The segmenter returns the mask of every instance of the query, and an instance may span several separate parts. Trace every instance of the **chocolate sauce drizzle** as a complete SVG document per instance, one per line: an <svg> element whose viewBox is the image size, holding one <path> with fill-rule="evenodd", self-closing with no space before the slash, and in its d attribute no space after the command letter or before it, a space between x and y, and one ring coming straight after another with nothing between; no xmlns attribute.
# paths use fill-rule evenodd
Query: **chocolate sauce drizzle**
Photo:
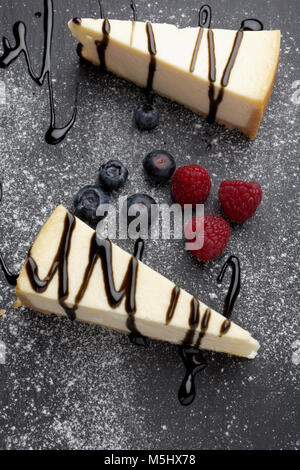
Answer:
<svg viewBox="0 0 300 470"><path fill-rule="evenodd" d="M196 347L199 347L203 338L204 337L209 325L209 323L211 316L211 309L209 308L208 307L205 311L205 312L201 321L201 330L198 336L197 342L196 343Z"/></svg>
<svg viewBox="0 0 300 470"><path fill-rule="evenodd" d="M15 47L11 46L9 40L3 36L3 46L4 52L0 58L0 68L7 68L23 53L25 57L29 75L39 86L43 86L46 77L48 85L50 108L50 125L45 135L45 139L48 144L54 145L60 143L65 137L74 124L76 119L77 109L77 89L73 114L70 120L64 127L60 128L56 127L56 121L51 74L51 50L53 30L53 0L44 0L44 42L43 63L41 72L39 77L34 73L30 58L26 40L26 27L24 23L20 21L13 24L13 34L15 41Z"/></svg>
<svg viewBox="0 0 300 470"><path fill-rule="evenodd" d="M59 303L71 321L76 319L75 311L77 307L69 308L65 302L69 294L68 260L69 253L72 234L75 228L76 220L72 214L68 213L67 212L64 223L64 227L58 249L48 273L44 279L40 279L38 272L38 268L36 263L32 257L30 251L26 265L26 270L32 289L39 293L45 292L48 286L52 280L56 272L58 272L58 299Z"/></svg>
<svg viewBox="0 0 300 470"><path fill-rule="evenodd" d="M230 75L233 67L240 47L243 37L243 31L238 31L236 34L232 50L229 58L225 68L223 74L221 81L221 84L223 88L227 86L229 82Z"/></svg>
<svg viewBox="0 0 300 470"><path fill-rule="evenodd" d="M104 10L101 0L98 0L99 7L100 17L102 20L104 17Z"/></svg>
<svg viewBox="0 0 300 470"><path fill-rule="evenodd" d="M72 19L73 23L74 23L78 25L79 24L81 24L81 18L76 17Z"/></svg>
<svg viewBox="0 0 300 470"><path fill-rule="evenodd" d="M171 321L174 315L178 301L180 294L180 289L178 286L174 286L174 287L172 290L171 298L169 306L167 311L166 318L166 325L168 325Z"/></svg>
<svg viewBox="0 0 300 470"><path fill-rule="evenodd" d="M156 54L157 52L155 39L152 25L149 21L146 24L146 30L148 42L148 49L150 56L150 60L149 65L147 82L146 89L146 96L148 100L148 101L151 105L153 101L153 93L152 95L153 84L156 68Z"/></svg>
<svg viewBox="0 0 300 470"><path fill-rule="evenodd" d="M209 64L209 73L208 78L210 83L209 88L208 94L209 98L209 112L207 118L207 122L211 123L215 122L217 112L219 105L222 101L224 94L224 90L223 86L219 91L217 96L215 99L215 88L214 83L216 80L216 63L215 54L214 35L213 31L209 29L207 35L208 33L208 42Z"/></svg>
<svg viewBox="0 0 300 470"><path fill-rule="evenodd" d="M190 311L189 320L188 318L189 329L187 332L183 341L183 344L185 345L192 346L195 333L195 331L199 325L200 317L200 304L198 299L194 297L193 297L191 301Z"/></svg>
<svg viewBox="0 0 300 470"><path fill-rule="evenodd" d="M230 319L236 301L240 291L240 266L239 259L235 256L230 256L227 260L223 266L219 275L216 282L221 283L228 267L231 267L232 273L230 285L225 299L224 306L223 315L226 319L221 326L220 331L220 336L226 334L230 328L231 324Z"/></svg>
<svg viewBox="0 0 300 470"><path fill-rule="evenodd" d="M194 401L196 394L195 382L195 378L196 374L203 370L207 367L207 362L202 352L202 351L187 346L185 347L179 347L179 353L182 360L185 366L186 370L185 376L179 389L178 394L178 398L181 405L186 406L190 405Z"/></svg>
<svg viewBox="0 0 300 470"><path fill-rule="evenodd" d="M112 245L109 239L100 239L95 232L92 237L90 245L89 260L85 272L82 283L75 298L75 306L77 307L79 303L82 299L86 291L96 263L100 258L102 269L105 289L108 302L111 308L115 308L120 305L120 304L125 296L125 309L128 314L127 325L128 329L135 333L139 333L136 329L134 316L136 309L135 295L138 267L138 260L134 257L131 258L125 275L119 291L115 287L112 264Z"/></svg>
<svg viewBox="0 0 300 470"><path fill-rule="evenodd" d="M209 65L209 82L210 82L208 94L209 98L209 112L207 118L207 122L211 123L215 122L216 116L219 106L223 99L224 95L224 89L228 86L230 75L235 63L243 39L244 31L258 31L263 30L263 25L259 20L253 19L246 19L242 21L240 29L236 33L231 52L223 73L221 81L221 87L215 98L215 94L216 68L215 48L214 39L214 33L210 28L208 31L208 43Z"/></svg>
<svg viewBox="0 0 300 470"><path fill-rule="evenodd" d="M116 308L125 297L125 309L127 313L127 320L126 325L130 332L129 339L133 344L147 346L149 341L138 330L135 323L136 303L136 291L139 263L142 258L144 249L144 242L141 238L136 241L133 255L130 260L119 291L115 288L112 258L112 245L110 239L100 239L95 232L90 240L89 258L82 281L81 285L75 298L74 306L70 308L65 304L69 293L68 262L72 235L75 228L76 220L74 216L68 212L65 217L63 230L57 252L45 278L41 279L38 274L38 268L30 252L26 265L26 271L32 287L35 291L41 293L45 291L56 273L58 271L58 301L71 320L76 320L76 310L86 291L97 261L100 259L107 301L112 309ZM206 359L201 350L193 348L195 333L200 321L200 301L194 296L191 300L191 308L188 322L189 328L183 341L183 346L179 347L179 353L186 368L186 373L178 393L179 402L184 406L191 404L196 394L194 381L196 374L204 369L207 365ZM225 300L224 315L227 317L220 330L220 336L226 333L230 327L230 316L240 289L240 269L238 257L231 256L224 265L218 277L218 282L222 282L225 273L228 266L232 267L232 276L230 286ZM172 320L180 294L180 288L175 286L172 291L169 305L166 316L166 325ZM201 328L195 345L198 349L208 328L211 315L211 309L207 308L201 321Z"/></svg>
<svg viewBox="0 0 300 470"><path fill-rule="evenodd" d="M72 308L68 307L65 302L69 294L68 261L72 236L76 224L76 220L72 213L67 212L64 222L64 227L56 255L45 278L41 279L38 274L38 268L36 263L30 253L26 264L26 269L29 280L33 290L40 293L44 292L52 280L56 272L58 272L58 300L60 305L71 320L76 320L76 310L86 291L97 261L100 259L103 274L104 286L108 303L112 309L117 308L125 297L125 309L128 315L126 325L129 330L132 334L132 341L134 334L141 343L142 336L136 327L135 321L136 303L135 297L139 263L138 262L142 257L144 247L144 243L142 239L138 239L135 244L135 251L129 262L126 273L119 290L115 287L112 263L112 245L109 239L100 239L95 232L91 238L88 263L86 267L81 285L75 297L75 302Z"/></svg>
<svg viewBox="0 0 300 470"><path fill-rule="evenodd" d="M16 287L17 283L18 275L12 274L8 268L6 264L2 254L0 252L0 266L5 276L7 282L10 286L15 287Z"/></svg>
<svg viewBox="0 0 300 470"><path fill-rule="evenodd" d="M206 5L203 5L199 11L199 30L197 35L196 42L194 48L190 65L190 72L193 73L195 69L196 64L199 51L203 35L203 28L209 28L211 23L211 16L212 14L210 6Z"/></svg>
<svg viewBox="0 0 300 470"><path fill-rule="evenodd" d="M139 346L148 346L149 342L148 338L140 334L135 327L134 330L130 330L131 332L129 335L129 339L132 344ZM134 248L134 256L137 260L142 261L142 260L145 244L143 239L140 238L136 240Z"/></svg>
<svg viewBox="0 0 300 470"><path fill-rule="evenodd" d="M0 265L1 269L3 272L7 282L10 286L15 287L16 287L17 283L18 275L12 274L8 268L3 257L2 253L0 251ZM0 182L0 203L2 202L3 192L2 182Z"/></svg>
<svg viewBox="0 0 300 470"><path fill-rule="evenodd" d="M200 318L200 304L198 299L194 297L191 301L191 309L189 319L189 326L190 328L187 333L183 342L183 346L179 346L179 354L182 359L186 369L185 375L180 387L178 394L178 398L181 405L186 406L191 404L196 396L195 383L195 377L197 373L204 369L207 365L207 363L202 351L191 346L193 342L195 331L199 324Z"/></svg>
<svg viewBox="0 0 300 470"><path fill-rule="evenodd" d="M210 28L212 15L212 11L210 6L208 5L203 5L199 11L199 27L206 28Z"/></svg>
<svg viewBox="0 0 300 470"><path fill-rule="evenodd" d="M132 46L134 33L135 25L135 24L137 20L137 8L134 0L132 0L130 5L131 7L133 16L132 27L130 41L130 46Z"/></svg>
<svg viewBox="0 0 300 470"><path fill-rule="evenodd" d="M196 64L199 51L203 35L203 29L204 28L200 27L198 32L196 41L191 61L189 70L192 74L194 72Z"/></svg>
<svg viewBox="0 0 300 470"><path fill-rule="evenodd" d="M137 9L136 4L134 0L131 1L131 6L130 4L133 14L133 21L136 22L137 20Z"/></svg>
<svg viewBox="0 0 300 470"><path fill-rule="evenodd" d="M105 18L102 25L102 30L103 36L101 40L96 40L95 42L97 49L99 59L100 63L100 71L105 73L106 69L106 62L105 53L109 43L110 26L109 19Z"/></svg>
<svg viewBox="0 0 300 470"><path fill-rule="evenodd" d="M205 369L207 365L206 359L203 353L198 349L209 325L209 321L211 316L211 310L207 308L201 321L201 330L196 341L195 348L192 347L195 330L198 327L200 318L199 310L200 302L194 297L191 302L191 309L189 321L190 330L188 331L184 341L184 346L179 347L179 353L184 363L186 370L186 372L178 393L178 398L181 404L184 406L190 405L193 401L196 395L195 384L195 377L197 373Z"/></svg>
<svg viewBox="0 0 300 470"><path fill-rule="evenodd" d="M178 393L178 399L183 406L189 405L193 402L196 395L195 382L195 377L197 373L203 370L208 366L207 361L202 351L191 346L183 346L179 348L179 354L182 359L186 369L186 373ZM218 283L221 283L228 267L230 266L232 270L232 275L230 285L225 299L223 315L227 318L220 327L220 336L226 334L230 328L231 324L229 317L231 316L235 302L240 292L240 264L238 258L235 256L230 256L223 266L217 279ZM196 347L199 347L204 336L208 328L211 315L211 310L207 308L201 321L201 330L196 343Z"/></svg>

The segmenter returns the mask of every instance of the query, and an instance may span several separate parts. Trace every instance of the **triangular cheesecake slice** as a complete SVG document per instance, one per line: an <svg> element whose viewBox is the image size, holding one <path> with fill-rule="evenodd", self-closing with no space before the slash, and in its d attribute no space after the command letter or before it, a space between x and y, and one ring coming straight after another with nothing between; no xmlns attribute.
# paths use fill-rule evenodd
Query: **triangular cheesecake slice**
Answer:
<svg viewBox="0 0 300 470"><path fill-rule="evenodd" d="M109 241L98 238L94 230L67 211L63 206L59 206L50 217L40 232L31 249L17 282L16 294L25 306L44 313L66 314L80 321L93 323L123 332L146 336L173 343L192 345L196 347L250 358L254 358L260 344L247 332L207 306L137 259L138 254L132 256Z"/></svg>
<svg viewBox="0 0 300 470"><path fill-rule="evenodd" d="M280 50L280 31L235 31L219 29L191 28L178 29L175 25L113 20L75 18L69 22L69 27L73 35L79 42L78 52L84 59L136 84L186 106L195 112L207 116L209 121L216 121L230 128L236 128L253 139L256 135L269 100L277 70Z"/></svg>

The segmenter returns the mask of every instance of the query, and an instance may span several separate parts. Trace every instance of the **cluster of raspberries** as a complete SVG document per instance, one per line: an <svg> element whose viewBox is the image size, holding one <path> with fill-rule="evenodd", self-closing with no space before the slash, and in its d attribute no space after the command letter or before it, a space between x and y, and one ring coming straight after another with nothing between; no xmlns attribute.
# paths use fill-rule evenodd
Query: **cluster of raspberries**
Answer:
<svg viewBox="0 0 300 470"><path fill-rule="evenodd" d="M225 180L221 182L218 193L219 201L222 207L224 215L231 221L235 223L242 223L253 216L261 202L262 198L262 190L260 186L257 182L247 182L240 180ZM204 227L204 236L202 248L200 249L190 250L201 260L210 260L215 258L221 254L227 245L231 232L231 228L227 221L221 217L213 215L205 215L201 222L196 216L186 225L185 230L186 239L190 242L196 241L197 235L197 227ZM210 176L204 168L198 165L189 165L178 168L174 174L172 182L172 192L174 199L181 205L192 204L194 208L197 204L203 204L206 200L210 192L211 186L211 181Z"/></svg>

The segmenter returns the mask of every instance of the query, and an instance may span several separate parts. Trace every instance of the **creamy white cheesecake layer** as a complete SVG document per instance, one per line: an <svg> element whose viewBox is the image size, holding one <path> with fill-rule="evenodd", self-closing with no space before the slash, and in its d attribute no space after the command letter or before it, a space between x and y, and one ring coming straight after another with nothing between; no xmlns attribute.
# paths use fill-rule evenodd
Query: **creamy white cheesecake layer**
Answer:
<svg viewBox="0 0 300 470"><path fill-rule="evenodd" d="M269 99L277 69L280 50L280 31L244 31L242 41L225 90L223 99L217 110L216 120L222 124L238 129L253 139L256 135ZM209 111L209 67L208 30L204 29L193 72L189 71L199 31L199 28L190 28L178 29L175 25L153 23L152 27L156 45L156 70L153 82L153 90L159 94L178 102L198 113L208 115ZM105 56L106 69L142 87L146 87L148 75L149 57L148 39L145 23L128 21L109 20L110 30ZM101 65L95 41L102 41L103 37L102 27L104 19L84 19L78 23L69 21L69 28L76 39L82 44L81 55L95 65ZM216 68L215 93L216 98L221 86L221 79L233 47L237 31L213 29Z"/></svg>
<svg viewBox="0 0 300 470"><path fill-rule="evenodd" d="M136 311L135 315L136 327L142 335L156 339L181 344L190 328L188 323L193 297L181 288L180 293L171 323L166 324L166 316L171 300L174 284L170 281L141 262L138 262L138 272L136 286ZM129 332L126 323L128 315L125 309L125 298L117 308L111 308L107 300L101 263L98 259L89 282L86 292L79 304L76 314L77 320L93 323L127 333ZM211 309L211 315L207 330L199 346L204 349L213 350L250 358L254 358L259 347L259 343L251 337L250 333L231 322L231 326L226 334L220 337L220 331L225 318ZM90 243L94 233L92 229L80 220L76 218L75 228L72 235L68 260L69 295L66 301L67 307L72 308L81 285L89 258ZM50 217L42 229L31 249L31 256L35 261L38 267L38 274L41 279L45 278L56 255L64 228L64 221L68 211L60 205ZM58 274L56 273L44 293L34 292L26 268L27 260L22 269L17 283L16 294L23 304L35 310L45 313L66 314L58 300ZM112 243L112 262L114 281L117 289L120 288L132 256ZM208 307L200 301L200 320L194 335L195 343L201 330L201 321Z"/></svg>

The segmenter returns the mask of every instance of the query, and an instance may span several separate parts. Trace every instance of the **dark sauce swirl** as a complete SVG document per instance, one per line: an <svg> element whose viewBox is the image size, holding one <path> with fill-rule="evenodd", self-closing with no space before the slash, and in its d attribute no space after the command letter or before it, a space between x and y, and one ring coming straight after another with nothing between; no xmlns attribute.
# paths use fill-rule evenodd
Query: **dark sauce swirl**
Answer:
<svg viewBox="0 0 300 470"><path fill-rule="evenodd" d="M13 287L16 287L18 275L12 274L8 267L7 266L3 256L1 252L0 253L0 267L5 277L8 284ZM3 193L2 181L1 183L0 181L0 203L2 203Z"/></svg>
<svg viewBox="0 0 300 470"><path fill-rule="evenodd" d="M210 6L208 5L203 5L199 11L199 27L204 28L210 28L212 16L212 10Z"/></svg>
<svg viewBox="0 0 300 470"><path fill-rule="evenodd" d="M49 94L50 108L50 125L45 135L45 139L48 144L54 145L60 143L65 137L75 123L77 111L77 91L73 114L69 122L64 127L60 128L56 127L56 121L51 74L51 50L53 31L53 4L52 0L44 0L44 43L43 62L41 74L38 76L34 73L30 58L26 40L26 25L22 22L16 22L13 26L13 34L15 41L15 45L13 48L6 37L3 38L3 48L4 52L0 58L0 68L4 69L8 67L23 53L25 57L29 75L40 87L44 84L45 78L47 78Z"/></svg>
<svg viewBox="0 0 300 470"><path fill-rule="evenodd" d="M252 18L248 18L250 19L244 19L241 24L240 29L242 31L261 31L264 29L264 25L263 24L260 20Z"/></svg>
<svg viewBox="0 0 300 470"><path fill-rule="evenodd" d="M0 265L1 269L3 272L7 282L10 286L15 287L16 287L17 283L18 275L12 274L6 264L2 254L0 252Z"/></svg>
<svg viewBox="0 0 300 470"><path fill-rule="evenodd" d="M220 336L224 335L229 331L231 323L230 320L234 306L240 291L241 277L240 270L240 266L239 259L235 256L230 256L224 264L219 275L218 274L217 282L220 283L222 282L226 271L229 266L232 271L231 279L229 288L225 299L224 306L223 315L226 319L221 326L220 332Z"/></svg>

